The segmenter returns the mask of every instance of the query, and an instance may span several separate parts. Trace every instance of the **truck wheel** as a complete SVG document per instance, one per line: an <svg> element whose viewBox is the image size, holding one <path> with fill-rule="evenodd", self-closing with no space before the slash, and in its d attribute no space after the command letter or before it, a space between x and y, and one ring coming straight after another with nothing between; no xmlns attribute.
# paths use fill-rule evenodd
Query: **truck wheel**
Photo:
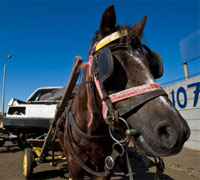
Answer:
<svg viewBox="0 0 200 180"><path fill-rule="evenodd" d="M19 133L21 134L17 135L17 141L18 145L21 149L25 149L27 145L27 137L25 133Z"/></svg>
<svg viewBox="0 0 200 180"><path fill-rule="evenodd" d="M24 152L23 167L23 173L26 179L30 179L33 173L34 161L34 154L32 149L30 148L26 148Z"/></svg>
<svg viewBox="0 0 200 180"><path fill-rule="evenodd" d="M3 138L1 139L0 140L0 147L2 147L5 143L5 139Z"/></svg>

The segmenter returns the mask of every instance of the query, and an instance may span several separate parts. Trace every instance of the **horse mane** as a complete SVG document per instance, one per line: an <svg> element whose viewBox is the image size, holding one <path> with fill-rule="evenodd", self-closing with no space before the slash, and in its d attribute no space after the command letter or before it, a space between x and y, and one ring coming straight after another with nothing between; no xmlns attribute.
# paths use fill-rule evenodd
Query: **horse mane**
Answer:
<svg viewBox="0 0 200 180"><path fill-rule="evenodd" d="M92 124L94 116L97 117L101 117L101 112L99 112L99 110L95 101L96 100L95 96L96 96L95 92L95 88L94 84L89 82L88 71L89 69L87 61L86 63L83 63L81 68L83 69L83 74L82 79L79 90L76 95L74 103L76 104L75 107L78 108L79 108L79 114L81 114L81 116L86 117L86 114L88 110L89 115L88 128ZM81 108L84 106L86 108Z"/></svg>

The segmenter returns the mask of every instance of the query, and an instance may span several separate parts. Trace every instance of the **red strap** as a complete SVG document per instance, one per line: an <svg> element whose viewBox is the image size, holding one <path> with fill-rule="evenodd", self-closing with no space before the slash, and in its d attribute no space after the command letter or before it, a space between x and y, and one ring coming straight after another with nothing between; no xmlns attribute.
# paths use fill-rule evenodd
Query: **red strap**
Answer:
<svg viewBox="0 0 200 180"><path fill-rule="evenodd" d="M162 89L162 88L159 84L155 83L150 83L152 84L147 84L135 87L130 88L113 94L109 95L110 98L112 103L116 102L132 97L146 93L160 89ZM93 57L94 56L90 55L89 60L89 76L92 75L94 78L95 83L100 96L102 100L103 100L103 94L101 89L99 80L97 80L96 76L91 74L91 69L92 67L93 61ZM102 113L105 120L106 118L108 109L105 101L103 101L102 102Z"/></svg>
<svg viewBox="0 0 200 180"><path fill-rule="evenodd" d="M139 95L153 91L160 89L162 89L162 88L159 84L155 83L151 83L151 84L142 85L140 86L134 87L127 89L124 90L110 95L109 97L110 97L112 103L120 101L131 97ZM102 111L104 119L106 119L108 109L107 108L105 101L103 101L102 104L103 106Z"/></svg>
<svg viewBox="0 0 200 180"><path fill-rule="evenodd" d="M162 89L162 88L159 84L155 83L151 83L151 84L142 85L140 86L134 87L118 92L114 94L110 95L111 101L112 102L114 103L115 102L128 98L138 95L153 91L158 89Z"/></svg>

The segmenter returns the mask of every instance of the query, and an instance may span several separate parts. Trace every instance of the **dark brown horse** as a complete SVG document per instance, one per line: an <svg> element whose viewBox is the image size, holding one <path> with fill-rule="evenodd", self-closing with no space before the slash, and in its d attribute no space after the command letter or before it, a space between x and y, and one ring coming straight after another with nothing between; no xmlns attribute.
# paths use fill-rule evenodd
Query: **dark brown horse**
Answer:
<svg viewBox="0 0 200 180"><path fill-rule="evenodd" d="M69 176L73 179L84 179L84 175L86 171L93 175L93 171L97 171L96 176L106 176L102 179L108 178L107 173L104 173L105 167L105 158L112 154L113 150L119 149L118 155L123 153L124 147L128 144L130 136L134 136L136 144L149 156L156 157L169 156L180 152L185 141L189 138L190 132L189 128L185 120L180 116L179 112L175 109L165 93L160 86L154 80L162 75L162 65L158 54L154 53L147 47L141 44L142 35L146 20L146 16L138 23L132 26L115 26L116 19L114 7L110 6L105 11L102 18L99 30L90 46L89 58L89 62L84 64L85 69L79 92L77 94L66 110L62 117L66 119L64 129L58 132L59 139L62 146L68 162ZM107 163L112 166L112 157ZM118 147L115 149L116 143Z"/></svg>

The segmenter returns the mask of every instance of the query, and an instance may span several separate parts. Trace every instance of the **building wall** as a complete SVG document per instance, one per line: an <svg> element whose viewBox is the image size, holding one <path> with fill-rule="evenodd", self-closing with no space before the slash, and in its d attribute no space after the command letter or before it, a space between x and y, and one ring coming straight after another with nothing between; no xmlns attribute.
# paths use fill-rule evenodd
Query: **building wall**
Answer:
<svg viewBox="0 0 200 180"><path fill-rule="evenodd" d="M191 134L189 140L185 143L185 147L196 150L200 150L200 76L194 78L180 82L164 87L164 89L167 93L173 104L178 110L180 113L186 120L191 130Z"/></svg>

